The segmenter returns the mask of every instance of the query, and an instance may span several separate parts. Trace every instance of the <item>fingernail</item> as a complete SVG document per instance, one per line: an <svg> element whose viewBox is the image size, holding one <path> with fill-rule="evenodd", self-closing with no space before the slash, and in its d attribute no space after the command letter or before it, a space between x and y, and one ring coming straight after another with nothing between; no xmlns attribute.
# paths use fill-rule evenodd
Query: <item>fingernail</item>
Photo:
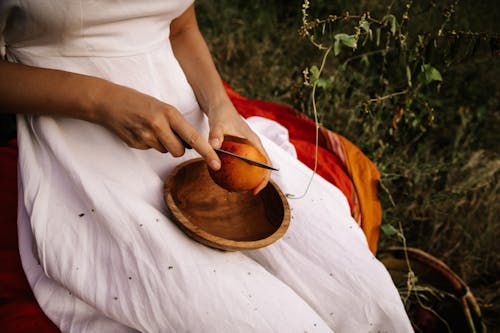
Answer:
<svg viewBox="0 0 500 333"><path fill-rule="evenodd" d="M211 168L215 170L217 170L221 167L220 162L217 161L217 160L213 160L209 162Z"/></svg>
<svg viewBox="0 0 500 333"><path fill-rule="evenodd" d="M209 141L212 147L214 148L218 148L220 143L219 139L217 138L212 138L214 139L210 139L210 141Z"/></svg>

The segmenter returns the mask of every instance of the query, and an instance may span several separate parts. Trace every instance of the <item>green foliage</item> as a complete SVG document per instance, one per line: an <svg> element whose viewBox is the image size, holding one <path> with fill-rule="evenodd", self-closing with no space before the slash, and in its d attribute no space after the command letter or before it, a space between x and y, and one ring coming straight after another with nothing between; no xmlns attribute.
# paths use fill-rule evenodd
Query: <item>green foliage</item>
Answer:
<svg viewBox="0 0 500 333"><path fill-rule="evenodd" d="M382 173L382 199L384 207L381 247L402 241L440 256L461 274L470 284L494 283L500 267L497 261L499 246L492 240L500 236L500 227L494 223L495 216L500 212L500 188L497 184L500 173L500 157L498 153L498 136L493 133L489 140L483 140L486 127L498 125L498 101L499 87L498 34L458 30L461 21L454 16L459 2L393 2L383 11L373 7L363 8L358 15L352 11L335 11L316 19L308 14L309 4L305 0L302 10L302 26L299 34L324 53L333 46L333 57L324 69L324 77L314 77L315 82L326 80L314 100L325 125L342 133L359 145L376 163ZM473 257L481 253L481 258L491 258L482 266ZM301 106L310 111L310 102Z"/></svg>

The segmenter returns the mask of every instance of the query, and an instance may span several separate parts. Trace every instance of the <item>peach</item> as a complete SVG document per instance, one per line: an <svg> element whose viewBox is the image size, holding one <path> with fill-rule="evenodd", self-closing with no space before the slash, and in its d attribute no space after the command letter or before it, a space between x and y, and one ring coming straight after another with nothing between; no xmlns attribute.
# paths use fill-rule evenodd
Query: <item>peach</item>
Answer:
<svg viewBox="0 0 500 333"><path fill-rule="evenodd" d="M252 190L260 184L267 176L268 170L257 166L252 165L236 157L222 153L218 153L221 163L221 168L216 171L209 168L209 174L216 184L229 191L234 192L240 192ZM245 139L233 136L226 135L220 148L235 154L255 160L262 163L268 163L267 158L255 147Z"/></svg>

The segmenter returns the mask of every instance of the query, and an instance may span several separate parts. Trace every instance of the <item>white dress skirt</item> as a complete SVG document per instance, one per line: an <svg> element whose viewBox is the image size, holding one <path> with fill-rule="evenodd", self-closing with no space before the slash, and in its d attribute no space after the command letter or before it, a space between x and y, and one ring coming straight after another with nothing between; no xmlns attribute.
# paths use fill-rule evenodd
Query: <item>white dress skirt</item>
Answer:
<svg viewBox="0 0 500 333"><path fill-rule="evenodd" d="M19 242L23 267L38 302L45 313L64 332L315 332L411 332L412 328L398 293L386 269L369 251L364 234L351 217L347 201L340 190L317 175L304 199L289 200L292 216L290 227L282 239L267 247L250 251L225 252L209 248L190 239L168 218L162 191L164 180L177 164L197 156L195 151L188 151L180 159L151 150L134 150L101 126L80 120L19 115L18 120L19 167ZM0 23L3 53L7 59L29 65L63 70L97 76L151 95L178 108L201 133L208 135L207 121L172 51L169 41L169 23L190 5L192 1L170 0L99 0L1 0L0 5ZM303 193L312 171L298 161L269 125L254 124L274 165L281 169L271 176L285 193Z"/></svg>

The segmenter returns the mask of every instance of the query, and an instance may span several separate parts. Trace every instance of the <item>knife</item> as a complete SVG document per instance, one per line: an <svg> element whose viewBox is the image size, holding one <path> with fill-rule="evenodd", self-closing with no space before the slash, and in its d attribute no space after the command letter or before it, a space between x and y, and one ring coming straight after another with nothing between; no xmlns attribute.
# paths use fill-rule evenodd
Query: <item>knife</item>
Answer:
<svg viewBox="0 0 500 333"><path fill-rule="evenodd" d="M273 167L267 164L259 162L254 160L234 153L218 148L214 148L215 151L219 153L226 154L235 157L244 161L252 165L263 168L276 171L279 171L279 169ZM186 149L192 149L192 148L181 136L176 133L175 133Z"/></svg>
<svg viewBox="0 0 500 333"><path fill-rule="evenodd" d="M244 161L252 165L263 168L276 171L280 170L271 166L254 160L225 150L217 148L214 148L215 151L221 153L229 155L235 157Z"/></svg>

